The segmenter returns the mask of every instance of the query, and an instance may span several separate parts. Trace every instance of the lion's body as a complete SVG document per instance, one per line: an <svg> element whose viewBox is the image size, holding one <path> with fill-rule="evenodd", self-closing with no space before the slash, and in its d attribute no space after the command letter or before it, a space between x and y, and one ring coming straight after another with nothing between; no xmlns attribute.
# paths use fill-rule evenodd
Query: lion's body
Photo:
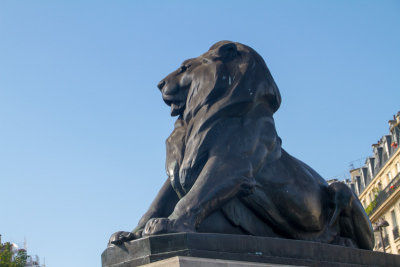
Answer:
<svg viewBox="0 0 400 267"><path fill-rule="evenodd" d="M351 196L355 195L346 187L330 187L320 175L307 165L291 156L281 148L281 140L277 135L272 114L279 108L281 100L279 91L263 59L253 49L241 44L224 41L215 44L209 51L197 58L186 60L181 67L161 81L158 86L162 92L164 101L171 106L171 115L178 117L174 130L167 140L167 155L166 168L169 179L164 185L148 212L142 218L134 232L136 236L157 234L170 232L189 231L240 233L262 236L275 236L339 244L371 249L374 243L371 225L357 198L346 197L344 207L338 208L338 196ZM124 238L132 240L132 235L127 234ZM340 214L333 219L333 214Z"/></svg>
<svg viewBox="0 0 400 267"><path fill-rule="evenodd" d="M209 157L220 157L229 162L233 155L249 155L242 160L249 162L256 182L255 191L247 196L239 197L232 202L236 206L239 200L248 208L232 209L230 202L221 208L228 219L249 233L255 235L262 235L260 221L255 221L256 225L251 225L246 221L241 221L240 218L247 218L249 212L257 211L258 215L263 219L267 218L272 226L284 227L288 237L315 240L322 236L326 219L322 212L323 208L322 203L321 187L329 187L324 179L309 167L286 153L281 147L280 140L276 133L273 118L267 115L263 116L262 107L257 107L256 110L249 110L249 114L244 114L240 117L234 116L221 117L210 122L205 128L203 123L186 125L180 122L167 141L167 151L175 150L174 156L178 155L178 151L182 153L177 157L176 166L179 166L179 183L174 175L169 175L175 191L181 192L181 198L191 189L204 165ZM182 128L185 128L187 135L182 139ZM314 235L310 234L310 229L314 231ZM169 148L179 147L179 150ZM283 198L287 201L278 201ZM200 116L205 117L201 112Z"/></svg>

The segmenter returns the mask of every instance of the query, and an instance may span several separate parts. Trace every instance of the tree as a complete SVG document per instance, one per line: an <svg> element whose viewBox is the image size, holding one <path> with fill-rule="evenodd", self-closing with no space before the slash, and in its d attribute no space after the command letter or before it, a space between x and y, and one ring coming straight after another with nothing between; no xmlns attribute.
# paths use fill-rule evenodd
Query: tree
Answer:
<svg viewBox="0 0 400 267"><path fill-rule="evenodd" d="M3 244L0 244L0 267L24 267L26 263L27 255L25 250L18 250L18 251L14 257L13 259L13 256L12 245L8 242L7 242Z"/></svg>
<svg viewBox="0 0 400 267"><path fill-rule="evenodd" d="M19 249L17 253L14 258L14 261L15 267L24 267L26 263L27 257L27 255L26 250L22 249Z"/></svg>

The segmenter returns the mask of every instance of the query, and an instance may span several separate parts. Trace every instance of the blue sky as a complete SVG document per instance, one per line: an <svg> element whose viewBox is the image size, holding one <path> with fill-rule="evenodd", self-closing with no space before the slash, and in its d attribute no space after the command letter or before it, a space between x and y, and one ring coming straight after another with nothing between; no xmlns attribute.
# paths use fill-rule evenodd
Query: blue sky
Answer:
<svg viewBox="0 0 400 267"><path fill-rule="evenodd" d="M387 122L400 108L400 1L201 1L4 1L0 1L0 195L2 202L0 213L0 232L5 240L22 243L26 236L29 252L46 258L46 267L81 267L100 266L100 257L110 235L117 230L132 230L166 178L164 167L165 155L165 141L173 127L174 118L169 117L169 107L164 104L156 85L164 76L177 68L184 59L200 55L219 40L233 40L252 46L265 60L282 94L282 106L275 115L277 130L287 151L307 163L327 179L347 176L350 162L371 155L371 145L388 132Z"/></svg>

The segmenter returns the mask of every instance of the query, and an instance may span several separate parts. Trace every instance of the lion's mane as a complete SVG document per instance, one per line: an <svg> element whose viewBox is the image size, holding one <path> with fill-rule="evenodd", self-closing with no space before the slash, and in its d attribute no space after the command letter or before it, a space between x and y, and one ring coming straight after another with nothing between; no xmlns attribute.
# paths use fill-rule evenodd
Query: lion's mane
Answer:
<svg viewBox="0 0 400 267"><path fill-rule="evenodd" d="M262 57L253 49L245 45L228 41L220 41L212 46L207 52L197 58L191 59L183 63L187 65L191 64L196 66L200 62L206 69L193 68L190 77L191 81L186 93L185 108L175 124L175 129L167 141L167 166L173 187L182 196L190 190L203 166L211 148L215 146L212 135L218 134L214 129L224 118L245 117L255 106L265 104L259 110L258 118L264 117L272 121L272 115L279 107L281 103L281 97L277 86ZM269 140L271 146L280 147L279 137L274 136L274 140Z"/></svg>

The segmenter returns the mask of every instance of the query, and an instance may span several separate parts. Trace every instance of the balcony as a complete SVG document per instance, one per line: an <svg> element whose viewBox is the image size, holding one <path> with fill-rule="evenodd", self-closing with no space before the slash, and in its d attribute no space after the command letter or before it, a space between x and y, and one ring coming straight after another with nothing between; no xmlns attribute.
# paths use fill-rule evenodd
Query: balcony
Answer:
<svg viewBox="0 0 400 267"><path fill-rule="evenodd" d="M396 175L391 181L383 190L379 192L374 201L372 202L374 205L372 208L367 211L368 216L371 216L386 200L389 197L393 194L400 185L400 173Z"/></svg>

